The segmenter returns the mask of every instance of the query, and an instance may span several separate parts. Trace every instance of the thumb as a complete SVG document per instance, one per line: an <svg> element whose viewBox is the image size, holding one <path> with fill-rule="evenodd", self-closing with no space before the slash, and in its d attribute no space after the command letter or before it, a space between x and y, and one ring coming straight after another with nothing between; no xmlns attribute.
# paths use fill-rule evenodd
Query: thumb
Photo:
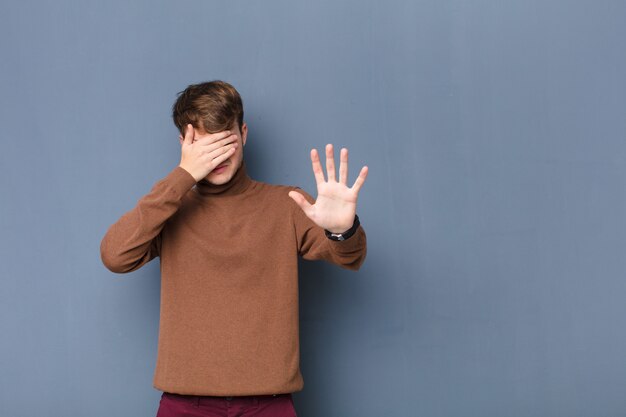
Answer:
<svg viewBox="0 0 626 417"><path fill-rule="evenodd" d="M312 206L304 197L304 196L296 191L290 191L288 194L290 198L292 198L299 207L306 213L308 213Z"/></svg>

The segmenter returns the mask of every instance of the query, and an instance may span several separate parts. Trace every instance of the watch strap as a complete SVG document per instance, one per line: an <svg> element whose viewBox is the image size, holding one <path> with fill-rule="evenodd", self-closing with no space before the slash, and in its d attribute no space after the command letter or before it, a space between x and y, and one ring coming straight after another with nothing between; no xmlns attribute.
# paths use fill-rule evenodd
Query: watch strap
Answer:
<svg viewBox="0 0 626 417"><path fill-rule="evenodd" d="M355 214L354 222L350 229L342 233L333 233L325 229L324 229L326 237L332 240L338 241L342 241L347 239L351 237L356 231L360 223L358 216Z"/></svg>

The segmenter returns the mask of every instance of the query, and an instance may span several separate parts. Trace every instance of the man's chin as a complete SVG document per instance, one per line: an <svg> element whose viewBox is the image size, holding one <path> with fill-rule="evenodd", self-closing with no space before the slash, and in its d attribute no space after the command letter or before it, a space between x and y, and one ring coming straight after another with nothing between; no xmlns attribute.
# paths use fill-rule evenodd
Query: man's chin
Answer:
<svg viewBox="0 0 626 417"><path fill-rule="evenodd" d="M207 182L213 185L222 185L228 182L227 180L221 180L207 179Z"/></svg>
<svg viewBox="0 0 626 417"><path fill-rule="evenodd" d="M230 181L233 175L229 175L225 172L219 174L209 173L204 179L211 184L216 185L222 185Z"/></svg>

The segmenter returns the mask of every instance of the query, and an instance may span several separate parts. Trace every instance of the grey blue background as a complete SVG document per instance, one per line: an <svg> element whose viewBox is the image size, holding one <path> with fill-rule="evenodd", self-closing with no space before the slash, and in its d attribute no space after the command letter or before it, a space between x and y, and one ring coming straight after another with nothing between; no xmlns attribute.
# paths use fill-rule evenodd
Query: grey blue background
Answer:
<svg viewBox="0 0 626 417"><path fill-rule="evenodd" d="M180 161L180 146L169 112L177 93L192 83L222 78L236 86L243 97L250 138L245 155L253 179L299 186L316 195L308 152L329 143L350 149L350 183L364 164L371 170L359 197L358 212L368 236L368 258L356 274L328 264L302 261L300 278L303 391L294 395L299 416L574 417L626 416L626 166L626 3L622 1L542 0L305 1L12 1L0 4L0 189L0 415L9 417L54 416L155 416L160 392L151 387L156 353L160 289L158 259L129 275L112 274L101 264L98 247L106 229Z"/></svg>

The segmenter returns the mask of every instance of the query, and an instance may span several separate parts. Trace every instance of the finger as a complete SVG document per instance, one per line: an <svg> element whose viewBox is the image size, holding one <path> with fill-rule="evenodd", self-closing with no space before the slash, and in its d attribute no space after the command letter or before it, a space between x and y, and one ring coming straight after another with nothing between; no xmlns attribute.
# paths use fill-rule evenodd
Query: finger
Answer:
<svg viewBox="0 0 626 417"><path fill-rule="evenodd" d="M324 176L319 157L318 153L316 149L312 149L311 151L311 155L312 167L316 181L318 185L321 183L325 182Z"/></svg>
<svg viewBox="0 0 626 417"><path fill-rule="evenodd" d="M347 184L348 174L348 152L347 148L342 148L340 152L340 162L339 177L339 181L340 183L345 185Z"/></svg>
<svg viewBox="0 0 626 417"><path fill-rule="evenodd" d="M358 193L364 182L367 176L368 172L368 167L364 166L361 170L359 175L354 184L351 189L355 191Z"/></svg>
<svg viewBox="0 0 626 417"><path fill-rule="evenodd" d="M184 143L188 145L192 144L194 140L195 134L195 132L192 125L191 124L187 124L185 134Z"/></svg>
<svg viewBox="0 0 626 417"><path fill-rule="evenodd" d="M335 181L335 168L333 150L333 145L331 144L327 144L326 147L326 165L328 181Z"/></svg>
<svg viewBox="0 0 626 417"><path fill-rule="evenodd" d="M239 137L235 134L232 134L223 139L213 142L201 141L199 144L205 152L210 152L214 150L232 143L237 143Z"/></svg>
<svg viewBox="0 0 626 417"><path fill-rule="evenodd" d="M222 148L218 150L218 151L222 152L220 154L214 157L211 163L216 167L217 167L231 156L234 154L236 148L234 147L230 147L232 148Z"/></svg>
<svg viewBox="0 0 626 417"><path fill-rule="evenodd" d="M237 148L239 144L237 142L233 142L224 146L221 146L209 151L203 151L206 153L213 159L217 157L222 155L223 153L228 152L232 150Z"/></svg>
<svg viewBox="0 0 626 417"><path fill-rule="evenodd" d="M200 138L198 138L198 142L203 145L205 145L213 143L223 139L235 133L229 130L225 130L227 131L222 131L210 134L207 135Z"/></svg>
<svg viewBox="0 0 626 417"><path fill-rule="evenodd" d="M307 201L303 195L296 191L290 191L288 194L305 213L309 213L312 207L312 205Z"/></svg>
<svg viewBox="0 0 626 417"><path fill-rule="evenodd" d="M232 131L226 130L228 131L222 131L214 133L208 134L200 138L198 138L198 142L202 145L207 145L218 142L219 141L228 137L234 134Z"/></svg>

